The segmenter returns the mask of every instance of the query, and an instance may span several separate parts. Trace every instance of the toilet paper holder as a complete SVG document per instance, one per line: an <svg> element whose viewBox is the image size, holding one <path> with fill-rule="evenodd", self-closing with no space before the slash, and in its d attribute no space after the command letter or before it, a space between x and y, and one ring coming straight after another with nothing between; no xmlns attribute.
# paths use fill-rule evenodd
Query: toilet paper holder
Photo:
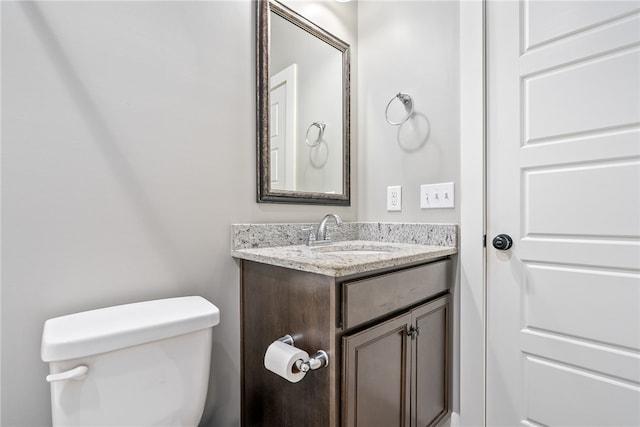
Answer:
<svg viewBox="0 0 640 427"><path fill-rule="evenodd" d="M329 365L329 358L327 353L323 350L319 350L312 355L311 355L307 361L298 360L296 363L296 367L301 371L306 373L310 370L315 370ZM291 335L287 334L277 340L289 345L294 346L294 340Z"/></svg>

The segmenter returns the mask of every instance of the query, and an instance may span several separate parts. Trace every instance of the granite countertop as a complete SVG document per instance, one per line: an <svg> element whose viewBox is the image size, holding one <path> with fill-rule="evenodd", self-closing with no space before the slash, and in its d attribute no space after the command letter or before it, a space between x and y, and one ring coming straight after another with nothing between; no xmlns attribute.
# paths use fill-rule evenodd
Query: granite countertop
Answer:
<svg viewBox="0 0 640 427"><path fill-rule="evenodd" d="M232 252L232 256L242 259L335 277L340 277L379 269L399 266L443 257L457 253L457 248L453 246L442 246L374 241L355 240L337 242L324 246L292 245L288 246L253 248L237 249Z"/></svg>
<svg viewBox="0 0 640 427"><path fill-rule="evenodd" d="M330 228L333 241L331 245L310 247L304 244L309 233L308 227L317 227L317 224L233 224L231 237L232 257L331 276L338 277L434 259L457 253L457 243L458 227L454 224L353 222ZM361 253L364 248L368 253ZM342 249L341 253L335 249ZM344 252L345 248L351 252Z"/></svg>

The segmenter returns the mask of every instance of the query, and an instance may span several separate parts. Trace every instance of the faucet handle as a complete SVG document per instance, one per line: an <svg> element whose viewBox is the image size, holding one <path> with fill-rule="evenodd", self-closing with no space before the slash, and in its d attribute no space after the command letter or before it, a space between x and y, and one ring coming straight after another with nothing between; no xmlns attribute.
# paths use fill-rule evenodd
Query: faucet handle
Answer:
<svg viewBox="0 0 640 427"><path fill-rule="evenodd" d="M331 237L335 231L337 234L339 238L340 234L339 225L337 224L335 225L327 225L325 231L326 240L331 240Z"/></svg>
<svg viewBox="0 0 640 427"><path fill-rule="evenodd" d="M316 231L315 227L311 226L307 226L309 227L302 227L302 231L305 232L309 232L306 236L307 241L306 244L308 245L312 245L315 243L316 239Z"/></svg>

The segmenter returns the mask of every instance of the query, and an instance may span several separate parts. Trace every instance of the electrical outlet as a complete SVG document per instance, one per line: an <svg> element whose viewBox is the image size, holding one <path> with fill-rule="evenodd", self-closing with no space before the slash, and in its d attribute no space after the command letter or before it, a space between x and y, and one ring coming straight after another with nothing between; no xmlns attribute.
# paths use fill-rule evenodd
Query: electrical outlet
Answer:
<svg viewBox="0 0 640 427"><path fill-rule="evenodd" d="M430 184L425 184L420 186L420 206L422 209L445 208L453 208L455 204L454 201L455 200L454 185L453 181L448 183Z"/></svg>
<svg viewBox="0 0 640 427"><path fill-rule="evenodd" d="M402 197L401 186L387 186L387 211L402 211Z"/></svg>

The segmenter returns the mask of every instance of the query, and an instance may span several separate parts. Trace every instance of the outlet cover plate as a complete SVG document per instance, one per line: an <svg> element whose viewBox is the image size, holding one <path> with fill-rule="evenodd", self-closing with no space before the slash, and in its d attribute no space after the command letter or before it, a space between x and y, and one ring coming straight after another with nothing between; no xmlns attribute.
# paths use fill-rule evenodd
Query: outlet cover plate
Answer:
<svg viewBox="0 0 640 427"><path fill-rule="evenodd" d="M401 186L387 186L387 211L402 211L402 197Z"/></svg>

